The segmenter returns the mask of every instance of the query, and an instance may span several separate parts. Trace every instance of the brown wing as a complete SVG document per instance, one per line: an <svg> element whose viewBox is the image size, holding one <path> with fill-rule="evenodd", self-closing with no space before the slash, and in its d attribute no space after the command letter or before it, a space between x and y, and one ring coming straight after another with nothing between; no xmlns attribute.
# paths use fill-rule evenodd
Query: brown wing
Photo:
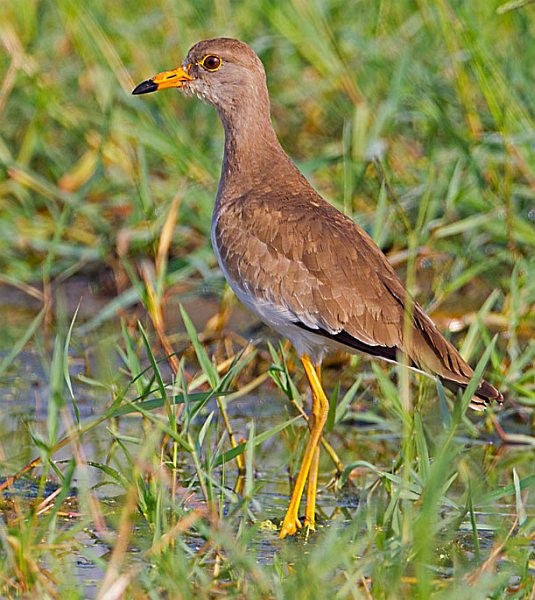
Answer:
<svg viewBox="0 0 535 600"><path fill-rule="evenodd" d="M221 249L221 257L230 278L236 281L247 281L248 292L262 302L276 304L301 327L321 334L353 348L395 360L397 350L405 351L416 366L431 371L447 382L466 386L474 372L449 342L445 339L419 305L414 303L410 335L404 341L405 289L386 257L364 231L309 188L297 190L291 197L255 190L255 194L224 202L216 231L216 242ZM477 392L483 398L499 398L499 393L483 381Z"/></svg>
<svg viewBox="0 0 535 600"><path fill-rule="evenodd" d="M311 327L320 327L333 334L344 330L368 344L399 347L401 340L398 326L400 309L397 303L391 301L384 304L379 301L384 295L384 284L377 272L385 266L377 263L376 253L382 254L356 225L332 207L319 198L312 215L309 203L304 203L297 197L274 202L273 197L266 201L259 195L227 204L219 218L218 236L220 240L219 246L225 248L223 259L230 276L238 281L246 280L251 291L258 299L281 304L294 315L296 319ZM387 270L391 271L390 265L385 261ZM291 211L285 210L291 202Z"/></svg>

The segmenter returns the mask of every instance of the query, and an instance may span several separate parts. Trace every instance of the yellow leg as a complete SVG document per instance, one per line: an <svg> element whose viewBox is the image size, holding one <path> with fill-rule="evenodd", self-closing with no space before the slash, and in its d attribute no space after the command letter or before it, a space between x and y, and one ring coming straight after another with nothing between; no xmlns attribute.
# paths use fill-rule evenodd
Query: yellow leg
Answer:
<svg viewBox="0 0 535 600"><path fill-rule="evenodd" d="M316 462L314 469L316 474L312 476L314 489L307 496L307 522L311 519L310 510L314 512L317 475L317 463L315 459L316 451L320 451L318 446L328 413L328 401L323 390L318 375L309 356L305 355L301 358L312 393L312 406L310 430L309 438L288 508L281 529L279 537L284 538L288 535L293 535L301 525L298 516L299 507L305 485L311 469L312 464ZM309 505L310 496L313 496L313 503Z"/></svg>
<svg viewBox="0 0 535 600"><path fill-rule="evenodd" d="M308 476L307 485L307 491L305 515L305 526L312 530L315 530L315 513L319 465L320 451L320 444L318 444L314 453L313 458ZM316 365L315 369L319 383L322 384L321 375L321 365ZM312 429L315 418L313 413L309 422L309 429Z"/></svg>
<svg viewBox="0 0 535 600"><path fill-rule="evenodd" d="M318 444L314 452L308 476L307 485L306 507L305 512L305 518L304 522L305 526L312 530L315 530L315 514L316 500L320 449Z"/></svg>

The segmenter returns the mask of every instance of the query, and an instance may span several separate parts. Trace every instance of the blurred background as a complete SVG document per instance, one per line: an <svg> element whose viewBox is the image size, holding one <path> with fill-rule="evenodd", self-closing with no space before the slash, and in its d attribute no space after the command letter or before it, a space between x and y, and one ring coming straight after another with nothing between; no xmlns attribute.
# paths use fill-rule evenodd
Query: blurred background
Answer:
<svg viewBox="0 0 535 600"><path fill-rule="evenodd" d="M235 302L225 285L210 246L210 221L222 159L223 131L213 108L169 90L146 96L130 96L135 85L161 71L180 65L192 43L207 37L234 36L250 44L266 66L274 124L283 146L320 193L359 223L370 233L436 323L474 365L497 334L485 377L504 392L508 401L499 419L505 430L527 438L532 431L535 399L535 108L535 5L529 0L353 0L225 1L21 0L0 3L0 316L0 380L2 473L14 473L35 456L55 456L66 398L73 397L73 418L89 418L117 399L117 389L133 380L139 388L134 357L145 367L152 351L159 361L175 351L187 364L187 379L198 377L191 348L192 330L185 331L178 305L183 304L215 364L228 362L252 340L276 339ZM390 438L370 443L365 455L374 464L394 465L400 431L392 369L359 358L333 357L326 385L351 389L357 373L363 373L357 400L346 399L354 414L388 430ZM288 414L273 404L285 380L272 376L285 371L262 341L254 360L235 378L233 389L268 395L266 422L279 423ZM509 489L515 468L518 495L533 478L533 452L527 450L479 473L479 453L463 471L497 489ZM433 397L423 414L436 413L436 390L431 382L423 393L415 391L414 404ZM92 458L113 455L100 436L84 449ZM235 427L247 437L247 424L262 404L246 407ZM495 425L485 417L470 434L494 435ZM290 352L286 365L300 387L302 375ZM163 379L170 382L174 373L162 360ZM338 442L354 453L347 431ZM62 479L52 466L44 474ZM393 576L384 576L386 595ZM405 571L397 569L397 586Z"/></svg>
<svg viewBox="0 0 535 600"><path fill-rule="evenodd" d="M248 3L147 1L135 6L130 3L23 0L2 6L0 31L2 80L0 90L0 273L3 284L23 290L25 284L69 283L67 298L76 304L85 284L91 282L85 296L98 292L125 293L141 261L155 256L163 224L176 212L164 282L166 289L179 284L187 291L222 293L222 281L209 246L210 217L220 169L223 134L214 110L171 91L138 99L130 95L133 86L159 71L179 65L192 43L210 36L236 36L252 45L266 65L274 123L283 145L320 192L365 227L403 273L410 234L416 235L418 284L415 291L443 328L463 329L491 293L497 293L485 317L493 331L504 333L511 353L518 337L528 340L533 334L533 248L535 241L533 125L533 6L495 1L455 2L351 2L324 1L279 3L266 1ZM121 298L123 308L139 300L139 290ZM80 307L84 320L94 318L92 305ZM373 166L373 159L382 161L382 172Z"/></svg>

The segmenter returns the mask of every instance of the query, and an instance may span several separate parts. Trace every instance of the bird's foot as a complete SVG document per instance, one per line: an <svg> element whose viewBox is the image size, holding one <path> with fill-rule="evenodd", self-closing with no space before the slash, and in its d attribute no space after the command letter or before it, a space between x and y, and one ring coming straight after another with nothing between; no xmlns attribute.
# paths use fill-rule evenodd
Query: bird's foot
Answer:
<svg viewBox="0 0 535 600"><path fill-rule="evenodd" d="M289 535L295 535L298 530L302 528L302 525L297 516L297 515L290 514L290 509L286 514L280 529L279 538L283 539Z"/></svg>
<svg viewBox="0 0 535 600"><path fill-rule="evenodd" d="M307 528L307 530L314 531L316 530L315 523L315 519L314 515L311 516L305 515L304 524L305 528Z"/></svg>

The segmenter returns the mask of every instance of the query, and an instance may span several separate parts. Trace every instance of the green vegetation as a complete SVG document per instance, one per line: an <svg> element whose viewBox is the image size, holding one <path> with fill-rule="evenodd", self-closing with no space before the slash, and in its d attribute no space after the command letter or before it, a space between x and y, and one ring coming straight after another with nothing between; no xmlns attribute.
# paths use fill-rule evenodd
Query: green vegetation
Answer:
<svg viewBox="0 0 535 600"><path fill-rule="evenodd" d="M29 477L5 481L0 528L0 593L1 597L101 598L323 598L534 598L535 456L532 441L535 399L535 108L535 6L527 0L450 0L230 2L19 0L0 3L0 301L4 330L0 346L0 475ZM476 414L466 410L468 395L457 400L431 381L361 357L339 358L325 372L326 386L333 399L327 440L345 463L332 488L324 489L335 469L324 452L318 502L322 526L308 537L279 541L275 530L289 493L286 468L294 475L308 430L300 415L307 387L291 349L266 343L226 290L209 244L210 217L219 175L223 135L214 109L170 91L142 98L129 95L134 85L162 70L178 65L194 41L219 35L237 36L255 47L267 69L275 125L284 146L319 190L368 229L441 328L508 398L501 411ZM523 446L490 445L500 425ZM262 340L254 348L238 335Z"/></svg>

